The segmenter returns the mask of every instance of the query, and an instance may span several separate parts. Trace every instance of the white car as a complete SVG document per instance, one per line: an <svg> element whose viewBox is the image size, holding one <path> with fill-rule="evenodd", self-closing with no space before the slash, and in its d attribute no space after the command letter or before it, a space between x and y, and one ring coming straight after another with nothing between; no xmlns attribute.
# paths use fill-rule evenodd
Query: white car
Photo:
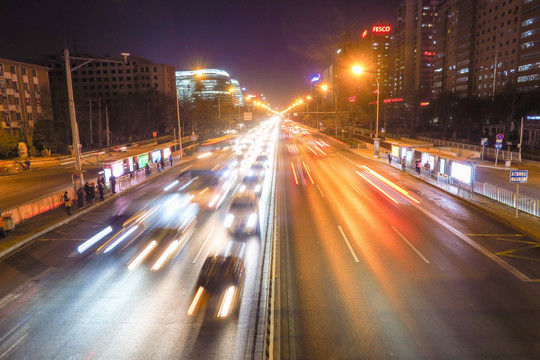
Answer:
<svg viewBox="0 0 540 360"><path fill-rule="evenodd" d="M231 234L236 234L253 235L258 234L260 230L259 219L258 198L252 193L237 193L232 200L227 214L225 220L225 226Z"/></svg>

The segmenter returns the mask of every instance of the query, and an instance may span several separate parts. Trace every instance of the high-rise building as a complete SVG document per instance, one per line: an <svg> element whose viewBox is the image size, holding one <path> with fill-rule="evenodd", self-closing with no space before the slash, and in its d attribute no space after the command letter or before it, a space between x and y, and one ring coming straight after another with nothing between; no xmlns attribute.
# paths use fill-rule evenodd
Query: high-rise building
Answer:
<svg viewBox="0 0 540 360"><path fill-rule="evenodd" d="M450 91L461 97L466 97L472 95L473 81L473 66L475 23L476 17L476 6L477 0L448 0L441 5L437 13L435 51L433 82L433 95L438 96L444 91Z"/></svg>
<svg viewBox="0 0 540 360"><path fill-rule="evenodd" d="M226 99L231 99L235 105L243 106L244 102L242 90L238 81L231 78L229 74L225 71L220 69L202 69L193 71L176 71L175 75L179 99L186 99L191 101L196 96L209 100Z"/></svg>
<svg viewBox="0 0 540 360"><path fill-rule="evenodd" d="M520 34L521 0L478 0L477 8L474 59L473 86L473 95L483 97L494 96L495 92L507 84L516 82L519 42L520 44Z"/></svg>
<svg viewBox="0 0 540 360"><path fill-rule="evenodd" d="M363 30L360 37L359 46L359 50L360 56L365 64L366 70L376 76L380 84L381 99L392 97L393 92L394 78L394 64L392 56L392 43L393 39L391 26L386 24L375 25L368 29Z"/></svg>
<svg viewBox="0 0 540 360"><path fill-rule="evenodd" d="M435 59L435 28L436 12L441 0L404 0L397 9L397 20L394 43L395 57L394 91L396 95L406 98L410 102L419 102L428 101L431 97L431 91L433 79L433 63Z"/></svg>
<svg viewBox="0 0 540 360"><path fill-rule="evenodd" d="M48 68L33 64L5 59L0 59L0 123L2 128L12 131L27 131L34 127L35 123L42 119L52 119L52 112L51 105Z"/></svg>
<svg viewBox="0 0 540 360"><path fill-rule="evenodd" d="M522 6L521 25L518 54L518 74L517 83L520 88L524 90L531 90L540 88L540 0L524 0Z"/></svg>

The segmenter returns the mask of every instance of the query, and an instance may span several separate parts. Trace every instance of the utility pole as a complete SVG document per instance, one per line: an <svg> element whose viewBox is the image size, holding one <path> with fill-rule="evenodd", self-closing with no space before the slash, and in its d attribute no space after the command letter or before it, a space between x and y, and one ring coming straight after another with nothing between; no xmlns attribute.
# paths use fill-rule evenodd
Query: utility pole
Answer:
<svg viewBox="0 0 540 360"><path fill-rule="evenodd" d="M102 146L102 128L101 105L101 98L98 98L98 107L99 115L98 113L99 127L99 147L101 150Z"/></svg>
<svg viewBox="0 0 540 360"><path fill-rule="evenodd" d="M177 115L178 127L178 134L179 144L180 158L180 162L182 159L182 151L183 153L182 146L182 142L181 125L179 107L179 100L177 95L176 100Z"/></svg>
<svg viewBox="0 0 540 360"><path fill-rule="evenodd" d="M108 108L106 105L105 109L106 121L106 128L107 146L107 150L110 154L110 139L109 122Z"/></svg>
<svg viewBox="0 0 540 360"><path fill-rule="evenodd" d="M92 135L92 101L94 100L90 99L89 100L89 119L90 137L90 144L91 146L93 142Z"/></svg>

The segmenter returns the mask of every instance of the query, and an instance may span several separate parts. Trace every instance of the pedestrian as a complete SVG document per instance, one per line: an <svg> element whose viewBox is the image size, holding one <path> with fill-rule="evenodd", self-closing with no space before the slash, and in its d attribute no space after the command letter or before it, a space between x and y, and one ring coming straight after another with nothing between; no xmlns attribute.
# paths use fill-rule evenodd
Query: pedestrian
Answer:
<svg viewBox="0 0 540 360"><path fill-rule="evenodd" d="M173 157L171 153L169 157L170 164L171 168L173 165Z"/></svg>
<svg viewBox="0 0 540 360"><path fill-rule="evenodd" d="M104 201L104 192L105 188L104 179L99 179L98 182L98 189L100 200L100 201Z"/></svg>
<svg viewBox="0 0 540 360"><path fill-rule="evenodd" d="M401 166L403 171L407 170L406 169L406 162L405 157L402 157L401 160Z"/></svg>
<svg viewBox="0 0 540 360"><path fill-rule="evenodd" d="M71 199L70 199L67 191L65 191L63 196L64 206L68 215L71 216Z"/></svg>
<svg viewBox="0 0 540 360"><path fill-rule="evenodd" d="M90 193L89 186L89 182L87 181L84 186L84 192L86 196L86 202L89 203L90 199Z"/></svg>
<svg viewBox="0 0 540 360"><path fill-rule="evenodd" d="M391 164L392 162L392 154L390 153L388 153L388 163Z"/></svg>
<svg viewBox="0 0 540 360"><path fill-rule="evenodd" d="M5 238L7 236L4 229L3 224L3 219L1 215L1 209L0 212L0 239Z"/></svg>
<svg viewBox="0 0 540 360"><path fill-rule="evenodd" d="M421 162L420 160L416 160L415 165L417 174L420 175L421 171Z"/></svg>
<svg viewBox="0 0 540 360"><path fill-rule="evenodd" d="M95 184L94 182L90 182L89 188L90 198L90 203L93 204L94 204L95 196Z"/></svg>
<svg viewBox="0 0 540 360"><path fill-rule="evenodd" d="M150 168L148 163L146 163L145 168L145 175L148 176L150 175Z"/></svg>
<svg viewBox="0 0 540 360"><path fill-rule="evenodd" d="M85 195L84 191L82 187L78 187L80 188L77 191L78 208L80 209L81 208L84 206Z"/></svg>
<svg viewBox="0 0 540 360"><path fill-rule="evenodd" d="M116 177L113 175L111 175L111 177L109 179L111 186L111 188L112 194L116 194L116 188L115 190L116 181Z"/></svg>
<svg viewBox="0 0 540 360"><path fill-rule="evenodd" d="M165 162L163 156L160 161L161 169L164 170L165 168Z"/></svg>

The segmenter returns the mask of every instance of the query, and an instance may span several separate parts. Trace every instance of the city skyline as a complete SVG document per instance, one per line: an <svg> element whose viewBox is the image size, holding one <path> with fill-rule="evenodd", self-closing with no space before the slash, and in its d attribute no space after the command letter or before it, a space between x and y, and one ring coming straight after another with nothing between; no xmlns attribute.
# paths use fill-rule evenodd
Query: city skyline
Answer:
<svg viewBox="0 0 540 360"><path fill-rule="evenodd" d="M2 12L5 16L0 25L0 31L10 35L1 40L3 52L0 57L27 61L37 59L44 55L57 54L67 45L72 52L88 53L97 56L116 56L122 51L147 58L154 62L172 65L178 70L191 70L199 68L221 68L227 71L251 92L265 94L273 104L286 106L295 97L308 92L310 75L321 71L330 64L344 32L370 26L377 22L394 23L396 7L399 1L392 1L375 7L366 1L351 2L319 0L314 1L258 3L239 1L232 5L213 1L203 4L191 2L181 4L169 1L99 2L77 4L77 8L65 1L53 1L46 4L32 0L21 5L15 2L4 4Z"/></svg>

